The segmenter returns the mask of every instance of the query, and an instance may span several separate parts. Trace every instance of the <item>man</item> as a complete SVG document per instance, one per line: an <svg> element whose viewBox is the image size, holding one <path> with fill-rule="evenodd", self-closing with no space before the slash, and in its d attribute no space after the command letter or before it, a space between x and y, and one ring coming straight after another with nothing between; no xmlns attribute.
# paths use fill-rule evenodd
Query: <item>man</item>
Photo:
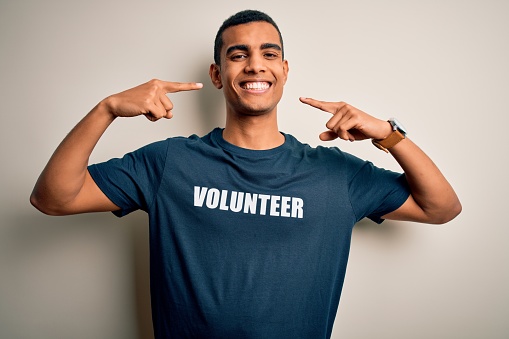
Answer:
<svg viewBox="0 0 509 339"><path fill-rule="evenodd" d="M461 210L461 205L452 188L431 160L407 137L399 122L377 119L345 103L330 103L302 97L301 102L332 114L326 131L319 136L324 141L336 139L355 140L372 139L377 146L390 152L403 168L404 175L380 169L334 147L312 148L279 131L277 124L277 105L281 98L289 69L283 54L283 41L277 25L268 15L256 11L242 11L225 21L216 36L215 61L209 69L213 85L223 91L226 102L226 124L224 129L217 128L204 137L172 138L151 144L110 162L88 166L88 158L101 135L116 118L144 115L152 121L172 117L173 104L165 94L200 89L203 85L196 83L177 83L154 80L104 99L73 129L56 150L35 186L30 202L44 213L58 215L110 210L120 217L139 208L148 212L150 224L151 295L155 336L159 338L330 338L346 269L352 228L364 216L381 223L384 219L404 220L428 223L444 223L454 218Z"/></svg>

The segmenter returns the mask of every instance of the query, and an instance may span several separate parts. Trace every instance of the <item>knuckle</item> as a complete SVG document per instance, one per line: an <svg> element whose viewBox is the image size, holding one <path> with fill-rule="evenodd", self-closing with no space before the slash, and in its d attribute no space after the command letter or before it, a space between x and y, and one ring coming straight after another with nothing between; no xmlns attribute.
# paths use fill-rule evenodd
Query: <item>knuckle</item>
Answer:
<svg viewBox="0 0 509 339"><path fill-rule="evenodd" d="M153 79L148 82L148 87L151 92L157 92L160 88L161 90L162 85L162 81L157 79Z"/></svg>
<svg viewBox="0 0 509 339"><path fill-rule="evenodd" d="M149 110L149 108L150 108L153 101L152 98L147 96L148 97L144 97L142 103L143 107L147 110Z"/></svg>

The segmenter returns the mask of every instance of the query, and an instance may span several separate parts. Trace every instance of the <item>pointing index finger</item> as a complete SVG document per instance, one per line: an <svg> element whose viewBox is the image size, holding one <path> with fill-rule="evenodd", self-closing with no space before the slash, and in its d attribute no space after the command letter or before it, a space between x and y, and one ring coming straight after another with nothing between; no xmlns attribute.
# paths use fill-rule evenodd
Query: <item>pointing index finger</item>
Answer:
<svg viewBox="0 0 509 339"><path fill-rule="evenodd" d="M187 83L177 82L164 82L164 86L163 87L167 94L168 93L173 93L183 91L197 90L202 89L203 85L202 83L192 82Z"/></svg>
<svg viewBox="0 0 509 339"><path fill-rule="evenodd" d="M334 114L335 110L331 103L317 100L311 98L301 97L298 99L303 103L319 109L321 110L329 113Z"/></svg>

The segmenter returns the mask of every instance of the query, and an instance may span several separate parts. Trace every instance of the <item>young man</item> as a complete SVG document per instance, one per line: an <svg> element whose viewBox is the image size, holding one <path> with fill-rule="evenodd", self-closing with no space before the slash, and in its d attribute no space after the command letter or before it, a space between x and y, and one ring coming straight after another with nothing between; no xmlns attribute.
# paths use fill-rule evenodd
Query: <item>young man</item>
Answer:
<svg viewBox="0 0 509 339"><path fill-rule="evenodd" d="M323 102L308 98L300 98L303 103L331 113L326 132L320 135L321 140L353 140L372 139L380 148L388 149L404 170L404 175L383 170L333 147L312 148L279 131L277 124L277 105L281 98L289 69L283 54L283 41L277 25L265 13L244 10L225 21L216 36L215 62L209 69L213 85L223 91L226 102L226 127L216 129L204 137L172 138L151 144L110 162L88 166L88 159L100 136L116 118L144 115L151 120L171 118L173 105L165 94L200 89L203 85L196 83L176 83L154 80L103 100L73 129L56 150L35 186L30 202L44 213L58 215L111 210L119 217L140 208L149 214L152 305L155 335L159 338L330 338L344 278L352 229L355 223L366 216L379 223L385 218L430 223L444 223L455 217L462 208L452 188L431 160L408 138L398 122L377 119L345 103Z"/></svg>

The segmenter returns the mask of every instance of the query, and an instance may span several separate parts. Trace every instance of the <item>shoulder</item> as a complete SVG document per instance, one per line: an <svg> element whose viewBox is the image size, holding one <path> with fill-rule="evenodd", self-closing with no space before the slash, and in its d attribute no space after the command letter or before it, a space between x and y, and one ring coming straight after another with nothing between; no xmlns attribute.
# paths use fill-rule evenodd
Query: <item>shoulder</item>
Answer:
<svg viewBox="0 0 509 339"><path fill-rule="evenodd" d="M215 148L213 140L210 138L210 133L204 136L198 136L196 133L189 136L178 136L170 137L166 139L153 142L141 147L127 155L129 155L137 159L145 159L145 161L150 162L166 163L168 161L184 161L184 159L195 156L205 156L212 152L212 149Z"/></svg>
<svg viewBox="0 0 509 339"><path fill-rule="evenodd" d="M337 161L356 164L365 163L365 160L360 159L360 158L349 153L345 152L336 146L326 146L322 145L312 146L306 143L303 143L293 136L289 134L285 134L287 140L292 147L293 150L304 153L306 156L310 156L314 158L322 159L332 161Z"/></svg>
<svg viewBox="0 0 509 339"><path fill-rule="evenodd" d="M373 163L369 161L342 150L336 146L328 146L320 145L313 147L308 144L300 142L294 137L290 135L286 135L291 144L294 145L293 150L294 156L301 158L315 168L318 167L323 167L327 168L328 173L350 180L359 173L366 172L376 171L377 167L373 165Z"/></svg>
<svg viewBox="0 0 509 339"><path fill-rule="evenodd" d="M180 148L184 148L189 145L197 144L201 144L203 142L201 137L193 134L193 135L187 137L181 136L170 137L166 139L153 142L143 146L133 152L140 153L154 155L154 156L159 155L159 156L168 152L169 149L176 150Z"/></svg>

